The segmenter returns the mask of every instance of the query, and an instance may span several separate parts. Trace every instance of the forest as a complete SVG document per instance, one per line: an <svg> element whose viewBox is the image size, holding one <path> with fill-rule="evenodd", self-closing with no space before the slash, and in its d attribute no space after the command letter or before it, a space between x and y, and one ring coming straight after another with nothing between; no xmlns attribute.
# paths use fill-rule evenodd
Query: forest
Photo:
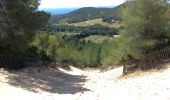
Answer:
<svg viewBox="0 0 170 100"><path fill-rule="evenodd" d="M81 68L90 67L113 66L117 65L122 64L129 61L133 62L135 66L139 66L139 62L148 57L151 52L155 52L161 49L169 47L170 43L169 12L169 3L165 0L154 1L152 0L141 0L129 1L113 9L109 8L108 9L100 8L84 8L77 10L65 15L60 16L59 19L55 15L51 16L51 15L43 11L37 11L39 0L26 0L28 1L20 0L11 1L9 0L2 0L0 4L0 66L11 69L16 69L28 66L28 65L37 63L38 62L43 65L47 65L53 62L80 67ZM106 20L118 20L121 27L109 27L98 24L86 26L78 26L70 25L68 24L90 20L102 17L102 21L110 25L116 23ZM86 41L86 37L87 38L94 35L101 36L105 36L101 43L96 43L91 40ZM66 21L62 24L57 21L49 22L55 19L55 20ZM113 16L119 12L119 18ZM87 15L91 14L89 19L89 16L84 16L84 14ZM65 20L68 16L71 19ZM148 9L149 6L153 9ZM108 37L112 38L109 41ZM109 16L113 14L112 18ZM78 20L75 16L79 17ZM98 38L99 41L102 38ZM83 16L84 20L81 16Z"/></svg>
<svg viewBox="0 0 170 100"><path fill-rule="evenodd" d="M118 29L114 28L110 28L105 26L99 25L101 24L95 24L97 25L93 25L85 27L80 26L64 25L50 25L45 27L45 28L40 31L43 31L49 33L63 32L74 33L80 33L79 36L84 35L86 35L86 37L92 35L100 35L109 36L118 35ZM82 38L84 38L83 36Z"/></svg>

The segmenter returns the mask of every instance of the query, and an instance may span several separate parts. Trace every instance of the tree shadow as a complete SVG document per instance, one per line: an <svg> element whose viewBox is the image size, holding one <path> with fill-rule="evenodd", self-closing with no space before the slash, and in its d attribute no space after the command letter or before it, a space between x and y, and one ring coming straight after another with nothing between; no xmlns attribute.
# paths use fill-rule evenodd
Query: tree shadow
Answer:
<svg viewBox="0 0 170 100"><path fill-rule="evenodd" d="M65 94L73 94L86 91L91 91L88 89L83 87L85 80L86 82L86 78L85 76L77 75L72 75L62 72L58 70L50 69L36 69L36 70L32 68L32 70L20 71L11 71L7 78L8 80L8 84L9 84L16 87L23 88L23 89L37 93L39 93L43 91L52 93Z"/></svg>

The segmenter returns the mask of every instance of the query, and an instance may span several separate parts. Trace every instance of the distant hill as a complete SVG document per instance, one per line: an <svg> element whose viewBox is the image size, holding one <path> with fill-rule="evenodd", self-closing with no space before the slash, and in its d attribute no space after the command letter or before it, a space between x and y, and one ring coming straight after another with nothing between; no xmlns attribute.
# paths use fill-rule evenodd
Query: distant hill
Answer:
<svg viewBox="0 0 170 100"><path fill-rule="evenodd" d="M103 18L105 22L106 21L116 20L120 19L119 12L120 8L125 4L123 4L116 7L112 8L101 8L87 7L78 9L66 14L60 15L54 15L52 16L50 21L49 24L54 24L69 23L73 23L85 21L99 18Z"/></svg>

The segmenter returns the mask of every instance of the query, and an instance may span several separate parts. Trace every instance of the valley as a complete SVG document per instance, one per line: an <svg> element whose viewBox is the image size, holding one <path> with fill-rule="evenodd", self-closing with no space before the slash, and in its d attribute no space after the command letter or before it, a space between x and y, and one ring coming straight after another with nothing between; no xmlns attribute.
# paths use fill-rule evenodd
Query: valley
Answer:
<svg viewBox="0 0 170 100"><path fill-rule="evenodd" d="M1 0L0 5L0 100L56 100L60 99L67 100L132 100L170 100L169 91L170 93L170 34L170 11L169 2L166 0L129 0L125 1L119 0L113 0L115 7L109 7L112 1L106 0L108 1L101 0L100 2L93 0L92 6L89 6L87 0L75 0L73 3L68 0L47 0ZM62 7L66 5L66 9Z"/></svg>

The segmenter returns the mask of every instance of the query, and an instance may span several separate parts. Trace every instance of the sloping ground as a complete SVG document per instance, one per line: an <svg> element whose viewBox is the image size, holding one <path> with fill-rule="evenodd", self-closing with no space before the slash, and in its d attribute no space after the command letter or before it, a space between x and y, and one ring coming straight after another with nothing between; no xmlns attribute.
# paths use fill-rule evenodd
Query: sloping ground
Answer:
<svg viewBox="0 0 170 100"><path fill-rule="evenodd" d="M98 44L102 43L107 40L108 41L112 41L116 39L114 37L104 36L95 35L91 35L91 36L84 38L82 38L86 41L90 41Z"/></svg>
<svg viewBox="0 0 170 100"><path fill-rule="evenodd" d="M61 100L117 100L170 100L170 66L167 66L167 68L159 70L153 70L145 72L139 71L128 75L124 77L121 76L122 72L122 67L105 72L101 72L98 70L91 70L91 69L83 71L73 67L71 67L71 71L66 71L62 69L57 70L44 68L33 70L30 68L25 69L21 71L16 72L8 72L4 70L0 69L0 100Z"/></svg>
<svg viewBox="0 0 170 100"><path fill-rule="evenodd" d="M88 26L89 26L97 24L105 26L112 28L120 28L121 27L121 23L117 21L111 24L107 23L102 21L102 18L98 18L100 19L95 19L86 21L80 22L70 24L68 25L79 26L85 26L83 27Z"/></svg>

